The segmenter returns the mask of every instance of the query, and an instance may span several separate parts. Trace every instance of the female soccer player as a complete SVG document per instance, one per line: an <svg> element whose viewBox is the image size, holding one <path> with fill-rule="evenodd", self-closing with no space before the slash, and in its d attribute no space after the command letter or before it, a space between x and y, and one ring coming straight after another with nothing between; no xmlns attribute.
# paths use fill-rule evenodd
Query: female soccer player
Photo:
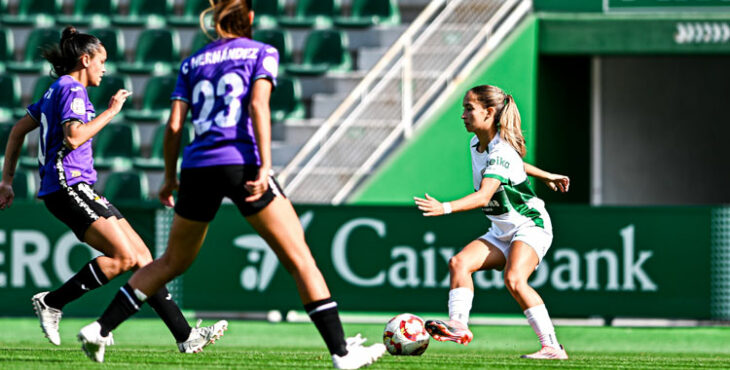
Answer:
<svg viewBox="0 0 730 370"><path fill-rule="evenodd" d="M266 241L295 281L304 306L327 345L335 368L358 368L372 363L385 352L382 342L366 347L361 336L345 339L337 308L304 238L304 233L295 211L271 175L269 98L276 81L279 54L275 48L250 39L253 16L250 0L224 0L213 3L201 16L212 10L215 26L219 39L207 45L182 62L176 88L172 95L172 106L165 137L164 154L166 164L165 181L159 193L161 203L174 207L175 213L165 254L144 268L137 271L117 295L100 319L83 328L78 336L89 351L103 349L108 334L136 311L147 298L166 283L185 271L195 259L205 238L209 223L214 217L224 197L230 198L245 218ZM184 150L177 203L173 201L172 192L178 188L177 159L180 147L181 129L189 109L192 109L192 120L196 133L195 140Z"/></svg>
<svg viewBox="0 0 730 370"><path fill-rule="evenodd" d="M474 294L472 275L476 271L490 269L504 270L504 281L507 288L523 310L530 324L538 336L542 346L541 351L521 357L536 359L568 359L567 353L557 340L554 328L542 299L527 281L549 248L553 237L550 219L543 202L529 187L527 175L538 177L554 190L568 191L569 179L565 176L552 174L523 163L526 148L521 129L520 115L513 97L495 86L484 85L471 88L463 99L462 119L467 131L475 134L470 143L475 192L457 200L443 203L426 194L424 199L415 197L415 203L425 216L435 216L481 208L492 224L488 232L464 247L449 263L451 286L448 299L449 321L428 320L425 327L435 340L452 341L466 345L474 338L467 324Z"/></svg>
<svg viewBox="0 0 730 370"><path fill-rule="evenodd" d="M97 180L92 157L92 138L118 114L131 92L120 89L111 99L107 110L96 116L94 107L88 99L86 87L99 85L105 72L106 50L98 39L91 35L79 33L71 26L63 30L59 46L44 51L43 55L53 66L54 71L59 77L49 88L40 100L28 106L26 115L17 122L11 132L7 145L0 192L0 210L10 206L14 197L12 183L21 147L27 133L40 126L38 159L41 185L38 195L52 214L68 226L80 240L104 254L91 261L59 288L50 292L41 292L32 297L32 302L44 333L51 343L60 345L58 326L64 305L103 285L123 272L143 266L152 261L151 254L142 240L118 210L103 197L96 193L92 186ZM151 295L150 304L165 322L175 337L181 352L196 352L219 336L226 323L220 322L209 328L191 328L164 286Z"/></svg>

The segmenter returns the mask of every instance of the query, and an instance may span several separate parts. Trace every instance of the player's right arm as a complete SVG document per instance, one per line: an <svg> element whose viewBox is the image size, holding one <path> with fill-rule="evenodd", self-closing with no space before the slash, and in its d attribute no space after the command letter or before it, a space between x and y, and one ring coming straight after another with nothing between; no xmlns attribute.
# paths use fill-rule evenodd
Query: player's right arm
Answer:
<svg viewBox="0 0 730 370"><path fill-rule="evenodd" d="M16 168L23 142L27 134L39 126L39 124L27 114L14 125L10 133L5 152L5 156L2 174L2 179L0 182L0 209L4 209L8 207L12 204L14 197L14 193L12 189L12 184L14 177Z"/></svg>
<svg viewBox="0 0 730 370"><path fill-rule="evenodd" d="M165 166L165 172L164 181L158 193L158 197L163 205L170 207L174 207L173 191L177 190L179 186L177 175L177 161L180 150L182 135L182 130L189 107L188 103L183 100L174 99L171 104L171 110L170 115L164 136L163 147L163 154Z"/></svg>
<svg viewBox="0 0 730 370"><path fill-rule="evenodd" d="M445 203L437 200L426 193L424 198L414 197L415 203L422 212L424 216L437 216L447 214L453 212L457 212L470 210L487 206L495 192L500 188L501 181L491 176L482 178L479 190L464 197L450 202L445 207Z"/></svg>
<svg viewBox="0 0 730 370"><path fill-rule="evenodd" d="M74 119L68 120L64 125L64 141L67 146L72 149L76 149L84 143L93 137L119 113L128 96L132 93L121 88L110 100L108 109L103 112L90 121L83 125L80 120Z"/></svg>

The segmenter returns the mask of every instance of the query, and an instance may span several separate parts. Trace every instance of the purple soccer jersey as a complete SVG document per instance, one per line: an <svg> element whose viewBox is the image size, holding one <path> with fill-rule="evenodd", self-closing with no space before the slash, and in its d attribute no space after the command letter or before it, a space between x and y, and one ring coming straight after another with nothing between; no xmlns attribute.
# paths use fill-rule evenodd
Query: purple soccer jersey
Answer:
<svg viewBox="0 0 730 370"><path fill-rule="evenodd" d="M276 49L268 45L244 37L232 39L221 39L210 43L182 62L176 86L171 98L185 101L191 106L193 123L196 135L192 143L185 148L183 155L182 168L202 167L220 165L252 164L261 165L251 119L248 110L252 87L255 80L262 78L269 79L275 86L278 69L279 55Z"/></svg>
<svg viewBox="0 0 730 370"><path fill-rule="evenodd" d="M97 175L93 167L93 161L91 139L74 150L66 147L63 143L64 139L63 126L67 121L76 120L85 124L95 118L95 110L88 98L87 91L83 85L68 75L60 77L52 84L39 101L27 106L27 112L36 122L40 123L40 130L38 150L39 169L41 181L41 185L38 195L40 197L57 191L66 186L70 186L80 182L91 184L96 183Z"/></svg>

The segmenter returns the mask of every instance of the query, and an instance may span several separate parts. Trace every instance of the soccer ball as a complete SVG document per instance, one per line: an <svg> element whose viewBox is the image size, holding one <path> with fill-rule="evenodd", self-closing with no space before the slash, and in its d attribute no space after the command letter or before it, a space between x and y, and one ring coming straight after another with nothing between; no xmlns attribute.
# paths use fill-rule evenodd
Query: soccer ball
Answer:
<svg viewBox="0 0 730 370"><path fill-rule="evenodd" d="M389 353L393 355L411 355L415 356L424 353L428 346L430 337L425 328L423 319L417 316L408 313L404 313L396 316L389 321L386 325L383 336L383 341Z"/></svg>

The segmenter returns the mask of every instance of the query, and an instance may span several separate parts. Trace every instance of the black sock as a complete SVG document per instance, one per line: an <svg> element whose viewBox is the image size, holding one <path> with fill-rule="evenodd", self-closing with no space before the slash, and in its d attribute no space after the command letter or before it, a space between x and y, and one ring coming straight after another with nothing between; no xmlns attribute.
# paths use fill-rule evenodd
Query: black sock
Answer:
<svg viewBox="0 0 730 370"><path fill-rule="evenodd" d="M172 299L171 295L166 287L164 285L152 296L148 298L147 302L156 312L166 325L175 338L177 342L183 342L187 340L191 332L191 328L176 303Z"/></svg>
<svg viewBox="0 0 730 370"><path fill-rule="evenodd" d="M67 281L59 288L48 293L43 299L46 305L61 310L67 304L77 299L89 291L105 285L109 281L100 269L95 258L81 268L76 274Z"/></svg>
<svg viewBox="0 0 730 370"><path fill-rule="evenodd" d="M335 354L342 357L348 353L345 340L344 333L337 308L337 304L330 298L303 305L306 311L317 328L325 342L331 354Z"/></svg>
<svg viewBox="0 0 730 370"><path fill-rule="evenodd" d="M127 283L121 288L98 321L101 326L101 335L105 337L118 326L127 319L136 313L144 302L137 298L134 293L134 289Z"/></svg>

